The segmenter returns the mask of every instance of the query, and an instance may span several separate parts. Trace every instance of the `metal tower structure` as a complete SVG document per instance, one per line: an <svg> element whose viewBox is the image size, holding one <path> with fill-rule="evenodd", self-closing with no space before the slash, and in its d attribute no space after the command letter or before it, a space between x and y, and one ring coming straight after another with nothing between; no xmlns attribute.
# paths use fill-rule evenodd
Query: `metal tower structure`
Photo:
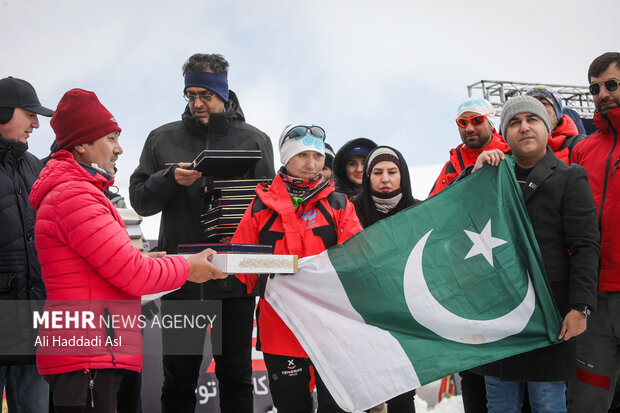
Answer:
<svg viewBox="0 0 620 413"><path fill-rule="evenodd" d="M499 117L503 106L507 99L515 95L525 94L531 88L537 86L547 86L557 91L563 99L564 107L575 110L582 118L588 119L592 118L595 110L592 95L589 93L588 86L580 86L518 82L510 81L483 80L467 86L469 97L472 97L475 91L481 91L483 97L492 103L495 110L495 114Z"/></svg>

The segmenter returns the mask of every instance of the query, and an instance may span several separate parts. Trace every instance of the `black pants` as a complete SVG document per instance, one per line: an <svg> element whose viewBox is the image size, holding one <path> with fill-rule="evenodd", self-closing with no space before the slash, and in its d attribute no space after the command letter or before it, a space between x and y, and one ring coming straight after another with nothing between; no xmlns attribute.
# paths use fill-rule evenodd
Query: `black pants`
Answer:
<svg viewBox="0 0 620 413"><path fill-rule="evenodd" d="M142 377L140 372L126 370L121 383L117 396L117 400L116 413L142 413L141 404L141 381Z"/></svg>
<svg viewBox="0 0 620 413"><path fill-rule="evenodd" d="M253 413L252 362L251 358L253 321L255 302L255 296L222 300L222 320L219 325L222 329L222 355L214 355L215 364L215 373L219 383L220 409L221 413ZM202 352L206 331L198 329L187 329L181 330L162 329L164 381L161 399L162 413L194 413L196 402L195 391L202 361ZM167 342L186 342L199 347L190 355L166 355ZM166 300L162 300L161 311L166 314Z"/></svg>
<svg viewBox="0 0 620 413"><path fill-rule="evenodd" d="M87 372L83 370L44 376L49 383L53 398L54 409L56 413L115 413L116 401L116 396L125 372L123 369L98 369ZM93 382L92 391L89 385L91 378Z"/></svg>
<svg viewBox="0 0 620 413"><path fill-rule="evenodd" d="M414 400L416 392L415 390L411 390L411 391L404 393L393 398L387 401L388 412L415 413L415 404Z"/></svg>
<svg viewBox="0 0 620 413"><path fill-rule="evenodd" d="M486 413L487 411L486 389L484 380L484 376L472 372L468 370L459 373L461 377L461 384L463 404L465 413Z"/></svg>
<svg viewBox="0 0 620 413"><path fill-rule="evenodd" d="M311 378L310 370L311 362L308 358L299 358L263 353L264 360L268 371L271 396L278 413L307 413L312 412L313 403L309 386ZM327 413L344 412L335 402L315 369L315 381L317 390L318 406L318 413Z"/></svg>

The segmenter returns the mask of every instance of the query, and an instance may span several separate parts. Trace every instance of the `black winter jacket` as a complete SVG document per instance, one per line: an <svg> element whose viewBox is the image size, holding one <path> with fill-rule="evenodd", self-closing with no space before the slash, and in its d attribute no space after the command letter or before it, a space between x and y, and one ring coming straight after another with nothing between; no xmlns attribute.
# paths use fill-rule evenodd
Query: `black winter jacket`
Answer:
<svg viewBox="0 0 620 413"><path fill-rule="evenodd" d="M208 124L204 124L190 113L187 106L181 120L166 124L152 131L147 138L140 158L140 162L130 179L129 193L131 206L141 215L148 216L162 212L158 243L159 250L177 254L179 244L200 242L201 236L200 217L203 199L201 189L205 182L206 176L187 187L177 184L174 178L175 165L165 165L180 162L191 162L204 149L218 149L261 150L263 156L252 172L236 177L236 179L271 179L275 176L272 145L268 136L256 128L246 123L236 95L231 91L224 112L210 115ZM221 298L245 294L245 287L233 277L223 280L216 280L202 284L187 283L180 291L174 294L175 298Z"/></svg>
<svg viewBox="0 0 620 413"><path fill-rule="evenodd" d="M43 167L42 163L33 155L27 152L27 144L11 142L0 136L0 300L34 300L26 304L16 307L9 305L0 312L0 328L3 332L1 348L6 349L17 347L22 348L25 340L33 340L37 333L31 329L32 315L29 311L30 307L39 308L46 296L40 268L35 249L34 239L35 213L28 200L31 188ZM0 354L0 365L13 364L34 363L34 356L27 356L20 350L19 355ZM24 311L15 312L17 308Z"/></svg>
<svg viewBox="0 0 620 413"><path fill-rule="evenodd" d="M45 291L41 276L41 272L35 249L34 240L35 211L31 207L28 199L31 187L36 180L43 166L42 162L27 151L27 145L11 142L0 136L0 225L2 229L0 233L0 299L18 299L45 300Z"/></svg>
<svg viewBox="0 0 620 413"><path fill-rule="evenodd" d="M596 309L597 277L600 248L595 205L585 169L576 164L568 166L554 155L550 147L545 156L534 168L522 188L523 197L542 256L551 291L560 314L564 318L573 305L584 304ZM503 380L538 381L558 381L576 377L576 340L573 338L567 341L514 356L473 369L475 373L497 377Z"/></svg>

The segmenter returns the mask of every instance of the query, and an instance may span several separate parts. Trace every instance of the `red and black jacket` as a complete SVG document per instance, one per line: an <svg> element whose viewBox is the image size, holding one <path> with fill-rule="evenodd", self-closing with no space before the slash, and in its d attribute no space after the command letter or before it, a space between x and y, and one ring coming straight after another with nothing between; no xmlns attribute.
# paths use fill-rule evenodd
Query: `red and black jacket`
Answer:
<svg viewBox="0 0 620 413"><path fill-rule="evenodd" d="M620 291L620 250L618 246L620 239L620 146L618 134L620 130L620 107L604 113L596 112L594 116L594 123L599 130L575 146L572 156L572 162L583 166L587 169L589 183L593 193L597 209L599 227L601 234L601 256L599 282L599 291Z"/></svg>
<svg viewBox="0 0 620 413"><path fill-rule="evenodd" d="M558 126L553 130L548 139L548 145L553 151L558 158L567 164L571 164L572 151L576 144L587 137L578 133L578 129L573 120L568 115L564 114Z"/></svg>
<svg viewBox="0 0 620 413"><path fill-rule="evenodd" d="M256 244L268 244L273 246L275 255L296 255L300 258L318 254L330 247L343 242L362 229L357 218L353 205L348 201L345 195L334 192L334 183L326 181L320 184L316 193L306 198L297 208L293 207L292 200L280 175L276 175L271 186L257 185L256 196L246 211L231 243ZM259 342L257 349L270 354L300 357L308 357L293 334L267 302L261 298L259 302L258 325ZM258 283L258 276L254 274L236 274L238 278L246 284L249 293Z"/></svg>
<svg viewBox="0 0 620 413"><path fill-rule="evenodd" d="M450 160L446 163L429 194L429 197L437 194L450 184L450 182L460 175L464 169L474 164L481 152L498 149L505 153L511 149L501 136L494 130L490 144L480 149L472 149L468 147L463 143L455 148L450 150Z"/></svg>

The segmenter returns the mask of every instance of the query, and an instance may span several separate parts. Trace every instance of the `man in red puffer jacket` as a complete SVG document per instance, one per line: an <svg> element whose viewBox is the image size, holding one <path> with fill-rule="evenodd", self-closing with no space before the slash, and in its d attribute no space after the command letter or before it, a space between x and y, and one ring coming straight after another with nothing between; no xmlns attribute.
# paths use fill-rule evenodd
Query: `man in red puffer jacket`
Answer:
<svg viewBox="0 0 620 413"><path fill-rule="evenodd" d="M100 317L109 319L113 316L138 316L140 312L140 295L176 289L188 281L199 282L227 276L207 261L213 250L187 258L179 256L164 258L165 252L146 257L132 245L121 218L104 193L105 189L113 183L116 159L123 152L118 140L121 130L113 116L99 101L94 93L80 89L72 89L63 96L51 120L59 150L54 153L34 184L29 199L33 208L38 211L35 227L35 242L47 295L44 312L59 311L83 316L74 322L44 323L40 326L37 368L50 384L56 413L81 411L87 405L95 412L114 412L116 394L125 369L140 371L142 364L141 346L142 340L139 325L105 324ZM81 343L70 342L71 338L82 339ZM88 314L94 316L90 323L86 322Z"/></svg>

